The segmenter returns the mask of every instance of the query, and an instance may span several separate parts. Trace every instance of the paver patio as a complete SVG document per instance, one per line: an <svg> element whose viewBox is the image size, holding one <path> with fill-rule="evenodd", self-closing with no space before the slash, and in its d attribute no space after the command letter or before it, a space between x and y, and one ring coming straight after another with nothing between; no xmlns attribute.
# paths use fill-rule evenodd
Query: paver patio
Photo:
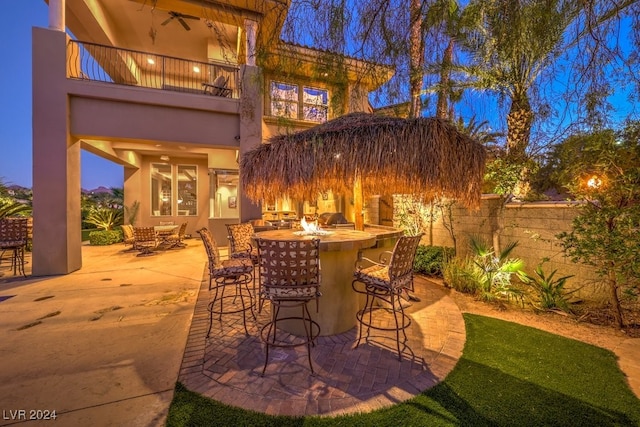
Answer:
<svg viewBox="0 0 640 427"><path fill-rule="evenodd" d="M306 347L272 350L265 376L261 376L264 360L264 350L258 334L259 328L269 318L269 309L265 308L255 322L249 315L248 320L249 336L244 333L241 313L223 316L222 321L214 320L210 338L205 338L209 322L207 307L209 300L208 283L203 282L195 309L179 380L189 389L227 404L275 415L332 415L370 411L406 400L443 380L453 368L461 355L465 340L464 322L460 310L439 286L419 276L415 281L416 293L422 300L406 309L413 322L408 331L408 348L404 349L402 361L398 360L392 333L372 332L372 339L355 348L357 327L336 336L320 336L311 351L316 374L311 376L306 355ZM393 321L387 310L376 310L389 321Z"/></svg>

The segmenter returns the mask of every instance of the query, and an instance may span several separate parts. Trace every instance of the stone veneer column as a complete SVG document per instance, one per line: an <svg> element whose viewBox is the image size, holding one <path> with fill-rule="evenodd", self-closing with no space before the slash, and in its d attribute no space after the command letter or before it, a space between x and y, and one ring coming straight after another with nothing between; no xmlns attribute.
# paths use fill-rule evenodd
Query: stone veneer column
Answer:
<svg viewBox="0 0 640 427"><path fill-rule="evenodd" d="M262 76L260 68L245 65L240 68L242 89L240 101L240 141L239 154L241 159L243 154L252 148L262 143L263 94L261 89L262 85ZM240 181L239 190L241 201L240 218L241 222L245 222L251 219L258 219L262 217L262 209L260 204L254 204L251 200L247 198L244 192L244 183Z"/></svg>
<svg viewBox="0 0 640 427"><path fill-rule="evenodd" d="M80 154L80 141L72 139L69 133L68 98L66 76L66 50L67 36L64 32L41 28L33 28L32 32L33 146L33 206L34 218L32 271L34 276L66 274L81 268Z"/></svg>

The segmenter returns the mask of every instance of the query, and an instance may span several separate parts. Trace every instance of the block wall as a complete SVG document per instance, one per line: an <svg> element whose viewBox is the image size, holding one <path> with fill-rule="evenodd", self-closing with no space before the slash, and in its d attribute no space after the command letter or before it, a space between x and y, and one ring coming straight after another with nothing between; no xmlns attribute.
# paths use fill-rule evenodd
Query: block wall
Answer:
<svg viewBox="0 0 640 427"><path fill-rule="evenodd" d="M470 235L478 235L491 245L493 233L503 222L503 229L499 239L500 248L511 242L517 241L518 245L511 254L524 260L526 273L532 274L537 265L546 257L550 260L543 265L544 272L549 273L557 269L556 278L568 275L574 275L566 284L571 289L579 288L575 295L585 299L598 300L606 298L605 290L592 267L574 263L564 255L556 235L563 231L570 231L572 220L578 212L578 204L565 202L510 203L505 208L503 218L499 213L501 200L496 196L484 196L479 210L471 211L454 205L452 211L453 234L458 255L464 256L470 253L469 240ZM424 244L454 247L454 239L443 223L440 213L430 230L425 230Z"/></svg>

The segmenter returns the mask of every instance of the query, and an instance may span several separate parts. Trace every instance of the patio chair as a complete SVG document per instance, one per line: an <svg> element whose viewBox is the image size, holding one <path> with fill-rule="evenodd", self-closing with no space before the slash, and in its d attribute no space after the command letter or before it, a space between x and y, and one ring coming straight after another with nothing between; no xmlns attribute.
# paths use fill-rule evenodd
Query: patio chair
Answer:
<svg viewBox="0 0 640 427"><path fill-rule="evenodd" d="M166 237L166 241L169 242L171 248L179 247L183 248L187 246L183 243L185 236L186 230L188 223L184 221L180 226L176 232Z"/></svg>
<svg viewBox="0 0 640 427"><path fill-rule="evenodd" d="M204 93L214 96L228 97L231 93L231 88L227 87L228 82L228 78L220 74L212 83L202 83Z"/></svg>
<svg viewBox="0 0 640 427"><path fill-rule="evenodd" d="M240 224L226 224L228 234L228 238L230 245L229 250L230 258L235 259L249 259L252 263L254 267L258 265L258 254L257 249L252 244L252 237L255 233L253 225L250 223L242 223ZM262 304L259 292L258 294L258 304L259 310L261 312ZM254 296L256 293L256 285L255 274L254 276L253 288Z"/></svg>
<svg viewBox="0 0 640 427"><path fill-rule="evenodd" d="M135 240L133 226L130 224L123 224L125 225L121 225L121 227L123 234L123 244L126 245L131 245L131 246L128 250L134 250L136 249L135 244Z"/></svg>
<svg viewBox="0 0 640 427"><path fill-rule="evenodd" d="M262 375L263 377L269 360L269 347L293 347L306 345L307 349L309 366L312 374L314 373L311 357L311 347L320 333L320 325L312 319L308 307L309 302L315 300L317 313L320 294L320 265L319 254L320 239L304 240L269 240L257 238L259 258L260 287L263 298L271 302L271 320L261 328L260 337L266 346L265 359ZM277 334L277 322L297 320L304 324L305 336L292 339L290 333L280 338ZM280 313L281 308L290 309L299 307L301 310L301 316L287 315L281 318Z"/></svg>
<svg viewBox="0 0 640 427"><path fill-rule="evenodd" d="M213 315L218 314L218 320L222 321L222 315L229 315L235 313L242 313L245 334L249 335L246 323L246 312L253 308L252 296L247 284L253 280L253 265L249 259L239 259L221 260L218 248L215 240L207 228L203 228L197 231L203 242L208 258L209 280L209 291L214 290L214 295L208 305L209 317L209 326L206 336L208 338L212 329ZM226 288L232 288L233 292L225 295Z"/></svg>
<svg viewBox="0 0 640 427"><path fill-rule="evenodd" d="M411 318L405 314L403 305L399 299L404 289L413 289L413 267L416 251L422 235L413 236L403 236L396 243L393 252L386 252L381 255L379 263L363 257L357 263L352 284L353 291L366 295L365 307L356 313L356 318L359 325L359 331L356 349L363 337L362 330L363 325L367 327L366 339L369 340L370 328L384 331L395 331L396 346L399 360L403 357L400 347L400 330L404 337L404 344L407 340L406 329L411 325ZM374 323L373 316L374 311L385 306L389 307L393 317L392 327L388 327L383 323ZM372 265L364 268L359 264L364 260ZM374 302L383 303L375 306ZM356 285L359 283L365 286Z"/></svg>
<svg viewBox="0 0 640 427"><path fill-rule="evenodd" d="M26 277L24 266L25 262L24 251L28 238L28 218L5 218L0 220L0 250L3 255L5 251L11 251L11 267L15 276L18 272Z"/></svg>
<svg viewBox="0 0 640 427"><path fill-rule="evenodd" d="M157 245L157 239L154 227L133 227L134 235L134 245L136 249L141 252L136 256L147 256L154 255L153 250Z"/></svg>

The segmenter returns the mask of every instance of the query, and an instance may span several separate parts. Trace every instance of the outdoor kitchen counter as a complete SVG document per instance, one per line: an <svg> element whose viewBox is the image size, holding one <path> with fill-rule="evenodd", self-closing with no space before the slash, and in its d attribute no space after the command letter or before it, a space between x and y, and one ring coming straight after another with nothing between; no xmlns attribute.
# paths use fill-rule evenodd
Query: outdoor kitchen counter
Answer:
<svg viewBox="0 0 640 427"><path fill-rule="evenodd" d="M355 264L360 250L374 246L376 242L376 235L366 232L352 230L330 229L331 234L314 236L307 235L303 236L294 234L296 230L287 229L258 232L255 236L266 240L309 240L315 238L320 238L321 288L322 295L319 299L318 311L311 303L309 310L313 319L320 324L321 335L333 335L345 332L352 328L356 325L356 312L364 302L360 295L354 292L351 286ZM282 329L297 335L304 335L304 329L300 322L285 321L277 323ZM293 315L299 315L299 309L287 313L281 308L282 316Z"/></svg>

